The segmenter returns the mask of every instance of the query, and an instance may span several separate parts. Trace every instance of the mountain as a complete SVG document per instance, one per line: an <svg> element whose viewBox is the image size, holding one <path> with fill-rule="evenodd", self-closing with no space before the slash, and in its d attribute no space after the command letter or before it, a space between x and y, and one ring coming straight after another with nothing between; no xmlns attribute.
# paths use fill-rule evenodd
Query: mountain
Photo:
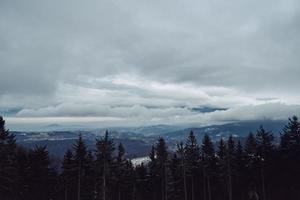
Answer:
<svg viewBox="0 0 300 200"><path fill-rule="evenodd" d="M232 135L235 137L240 137L242 138L247 136L251 132L255 133L258 128L262 125L267 130L271 131L275 136L279 136L283 128L287 121L279 120L254 120L252 121L243 121L225 124L219 125L213 125L201 127L197 127L187 128L182 130L172 131L161 135L167 139L178 140L184 140L191 131L193 131L197 138L197 139L201 141L204 134L208 134L214 140L218 140L221 138L226 138Z"/></svg>
<svg viewBox="0 0 300 200"><path fill-rule="evenodd" d="M164 134L168 132L177 131L183 129L183 127L181 126L162 125L153 125L155 126L151 126L139 127L126 130L132 132L136 134L141 134L145 136L155 136Z"/></svg>
<svg viewBox="0 0 300 200"><path fill-rule="evenodd" d="M66 150L71 148L78 138L79 134L81 134L89 149L93 151L95 148L96 139L101 137L104 135L104 131L99 132L87 131L60 131L38 132L27 132L11 131L16 137L17 142L21 145L28 148L32 148L37 145L42 146L46 145L48 150L49 150L50 154L58 158L62 158L63 155ZM119 133L115 131L111 131L110 135L114 140L116 146L120 143L122 143L126 150L126 155L128 158L144 156L148 154L152 143L155 140L148 138L152 141L147 140L142 137L137 137L134 135L124 135Z"/></svg>
<svg viewBox="0 0 300 200"><path fill-rule="evenodd" d="M138 127L112 128L108 129L111 137L113 138L116 145L120 143L124 145L127 152L127 156L128 158L147 156L152 145L157 141L158 137L164 137L170 149L174 149L179 141L185 141L188 134L193 131L199 143L202 141L204 134L207 134L216 142L223 138L227 138L231 135L243 141L250 131L255 133L262 124L266 130L271 130L275 137L279 138L279 134L286 123L286 121L275 120L257 120L255 121L243 121L219 125L213 125L201 127L195 127L185 128L181 126L160 125L152 126ZM103 136L106 129L101 129L81 131L75 130L66 131L20 132L13 132L16 136L17 142L22 145L31 148L37 145L47 145L48 149L52 155L61 158L66 150L71 147L78 137L80 133L91 150L94 150L96 138ZM54 128L62 128L57 124L50 126Z"/></svg>

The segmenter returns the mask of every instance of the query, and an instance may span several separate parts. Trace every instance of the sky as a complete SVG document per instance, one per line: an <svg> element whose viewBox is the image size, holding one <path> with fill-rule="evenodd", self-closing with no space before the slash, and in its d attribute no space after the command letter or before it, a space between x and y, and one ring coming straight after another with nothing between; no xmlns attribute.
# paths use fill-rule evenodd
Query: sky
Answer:
<svg viewBox="0 0 300 200"><path fill-rule="evenodd" d="M187 124L192 123L201 125L243 120L270 119L286 119L294 114L300 116L300 2L296 0L264 0L241 1L231 0L224 1L210 0L96 0L44 0L0 0L0 115L4 116L9 127L13 129L24 126L55 124L86 124L102 126L135 126L161 124Z"/></svg>

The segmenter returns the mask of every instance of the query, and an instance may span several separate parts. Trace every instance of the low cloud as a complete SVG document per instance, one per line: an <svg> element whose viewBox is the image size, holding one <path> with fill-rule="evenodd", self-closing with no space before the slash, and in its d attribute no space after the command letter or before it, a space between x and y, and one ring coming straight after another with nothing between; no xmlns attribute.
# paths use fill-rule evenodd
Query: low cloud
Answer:
<svg viewBox="0 0 300 200"><path fill-rule="evenodd" d="M299 27L300 5L298 0L237 2L230 0L225 2L201 0L174 1L110 0L81 2L77 0L47 1L30 0L26 1L2 0L0 4L0 112L16 122L22 118L23 122L35 118L62 121L68 117L68 123L72 118L89 120L106 118L121 119L132 124L145 122L158 123L186 123L190 121L202 123L242 119L283 118L297 113L300 100L299 88L300 60L298 53L300 49ZM207 113L198 113L191 110L199 107L222 108L229 108ZM21 110L7 113L10 108L17 108Z"/></svg>
<svg viewBox="0 0 300 200"><path fill-rule="evenodd" d="M297 115L300 116L300 105L288 105L281 103L265 103L267 104L239 106L238 107L225 110L216 110L212 112L196 112L189 108L185 107L150 108L142 106L123 106L115 107L91 105L69 104L63 104L53 107L48 107L35 110L25 109L18 113L15 118L11 118L13 124L16 123L25 123L27 118L29 123L34 123L34 119L36 119L38 123L50 124L51 123L62 123L77 124L88 123L93 125L93 127L104 126L152 125L160 123L179 125L188 125L186 124L202 126L206 124L223 123L247 120L263 120L267 119L272 120L285 120L293 115Z"/></svg>

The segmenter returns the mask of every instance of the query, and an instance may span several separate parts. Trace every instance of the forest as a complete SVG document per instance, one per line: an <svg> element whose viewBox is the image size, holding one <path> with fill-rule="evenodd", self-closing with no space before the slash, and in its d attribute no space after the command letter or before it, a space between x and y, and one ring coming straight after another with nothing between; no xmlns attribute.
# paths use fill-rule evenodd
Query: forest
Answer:
<svg viewBox="0 0 300 200"><path fill-rule="evenodd" d="M107 131L103 137L96 138L96 146L92 148L88 147L80 135L75 143L64 155L60 169L54 167L46 146L37 146L31 149L27 149L17 144L15 137L5 126L5 120L0 116L0 200L7 200L154 200L298 200L300 196L300 124L297 116L289 118L277 141L270 130L266 130L263 126L259 127L255 133L250 133L243 142L232 136L213 142L209 135L205 135L202 141L197 141L193 132L191 131L185 141L178 141L177 149L169 149L164 138L158 138L149 153L150 162L134 166L130 160L126 158L126 152L122 144L116 144Z"/></svg>

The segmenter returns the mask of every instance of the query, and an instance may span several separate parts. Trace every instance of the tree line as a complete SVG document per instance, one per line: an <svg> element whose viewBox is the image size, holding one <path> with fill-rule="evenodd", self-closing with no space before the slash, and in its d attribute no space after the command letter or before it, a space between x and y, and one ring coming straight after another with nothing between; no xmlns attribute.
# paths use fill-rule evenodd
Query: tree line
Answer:
<svg viewBox="0 0 300 200"><path fill-rule="evenodd" d="M26 149L16 143L15 137L5 126L5 121L0 116L0 200L48 200L52 199L63 200L272 200L299 199L300 195L300 126L299 119L295 116L290 118L282 131L279 142L276 141L272 133L261 126L254 134L250 132L245 141L240 141L232 136L214 142L207 133L199 143L192 130L185 141L178 143L175 150L168 149L166 142L163 138L159 138L149 153L149 162L134 166L130 160L125 157L125 150L122 144L115 145L113 139L109 137L108 131L103 137L96 139L96 145L94 151L88 148L81 135L72 147L65 152L60 169L53 168L46 146L37 146L32 149Z"/></svg>

